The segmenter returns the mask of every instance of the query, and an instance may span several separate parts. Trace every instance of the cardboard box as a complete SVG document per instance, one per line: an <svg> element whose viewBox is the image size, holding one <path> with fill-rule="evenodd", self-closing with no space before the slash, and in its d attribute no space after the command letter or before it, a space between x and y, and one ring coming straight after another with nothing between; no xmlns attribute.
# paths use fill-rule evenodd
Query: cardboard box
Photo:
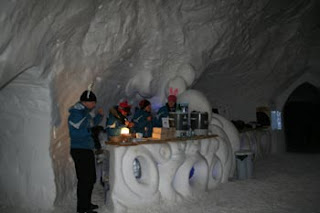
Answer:
<svg viewBox="0 0 320 213"><path fill-rule="evenodd" d="M153 133L160 134L168 134L168 133L170 130L170 128L165 128L161 127L163 128L157 127L153 127Z"/></svg>
<svg viewBox="0 0 320 213"><path fill-rule="evenodd" d="M167 135L156 133L152 133L152 138L155 139L167 139Z"/></svg>
<svg viewBox="0 0 320 213"><path fill-rule="evenodd" d="M163 139L174 138L175 136L176 129L174 128L164 128L154 127L153 129L152 138L159 139Z"/></svg>
<svg viewBox="0 0 320 213"><path fill-rule="evenodd" d="M152 132L157 134L161 134L162 130L162 128L158 127L153 127L153 131Z"/></svg>

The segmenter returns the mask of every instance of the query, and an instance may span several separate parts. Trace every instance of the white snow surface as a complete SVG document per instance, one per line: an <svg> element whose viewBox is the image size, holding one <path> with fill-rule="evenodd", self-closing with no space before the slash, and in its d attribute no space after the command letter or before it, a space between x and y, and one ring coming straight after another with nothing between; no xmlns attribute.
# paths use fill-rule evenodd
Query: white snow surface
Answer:
<svg viewBox="0 0 320 213"><path fill-rule="evenodd" d="M254 171L254 178L245 180L241 180L234 179L224 184L222 184L213 190L198 196L191 200L169 206L163 203L159 206L155 206L148 209L129 209L128 213L192 213L196 212L211 213L268 213L272 212L283 213L315 213L320 212L320 205L319 201L320 195L320 171L319 167L320 163L320 154L298 154L288 153L281 155L271 155L262 160L258 160L255 164ZM57 207L52 211L28 211L18 208L1 206L1 213L27 213L31 212L44 213L70 213L75 212L75 194L73 200L64 206ZM108 207L103 205L103 193L102 186L96 183L92 200L100 206L98 213L109 212Z"/></svg>
<svg viewBox="0 0 320 213"><path fill-rule="evenodd" d="M2 121L5 126L0 127L0 148L1 152L0 159L0 192L0 203L6 203L12 205L19 203L19 206L30 208L30 206L36 206L45 209L52 205L56 195L56 186L55 186L53 169L51 157L49 153L50 145L51 123L51 106L50 91L46 82L40 82L37 80L37 69L35 68L22 74L9 85L1 90L0 101L2 103L0 107L0 116Z"/></svg>

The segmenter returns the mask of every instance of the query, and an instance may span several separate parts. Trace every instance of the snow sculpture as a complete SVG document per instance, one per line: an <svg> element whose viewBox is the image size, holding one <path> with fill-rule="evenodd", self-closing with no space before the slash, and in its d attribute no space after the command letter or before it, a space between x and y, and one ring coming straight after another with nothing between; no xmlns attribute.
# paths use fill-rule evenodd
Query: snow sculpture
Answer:
<svg viewBox="0 0 320 213"><path fill-rule="evenodd" d="M193 67L189 64L181 64L177 71L178 76L182 77L183 78L185 82L187 87L191 86L195 79L195 75L196 75L194 70Z"/></svg>
<svg viewBox="0 0 320 213"><path fill-rule="evenodd" d="M192 66L188 64L182 64L178 67L176 76L170 79L167 83L166 88L175 88L175 90L179 91L179 94L180 94L186 91L189 86L191 86L195 79L195 72ZM168 91L166 91L166 96L168 95ZM178 94L178 93L176 94L177 96Z"/></svg>
<svg viewBox="0 0 320 213"><path fill-rule="evenodd" d="M216 134L224 138L224 140L229 142L225 145L227 146L231 146L232 153L227 153L232 156L232 160L230 163L230 168L231 172L230 173L231 177L234 173L236 165L234 154L236 151L240 150L240 145L239 134L237 130L233 124L229 121L223 117L217 114L213 113L212 116L211 122L209 126L209 130L210 134ZM227 181L227 177L223 177L223 182Z"/></svg>
<svg viewBox="0 0 320 213"><path fill-rule="evenodd" d="M269 154L271 153L272 147L272 142L271 131L268 127L268 129L255 129L248 131L242 132L240 135L240 146L242 150L246 149L248 150L252 150L253 154L254 152L255 159L261 159L265 157Z"/></svg>
<svg viewBox="0 0 320 213"><path fill-rule="evenodd" d="M156 204L160 204L160 201L171 202L179 201L216 187L220 183L224 181L223 178L230 176L230 165L232 161L231 146L225 145L229 142L219 136L213 136L200 139L173 140L166 143L157 143L157 140L152 143L142 143L135 146L123 146L107 145L110 155L110 189L107 199L108 206L112 206L115 212L125 212L129 208L141 208ZM141 173L141 177L136 177L133 169L133 165L135 160L139 162Z"/></svg>
<svg viewBox="0 0 320 213"><path fill-rule="evenodd" d="M189 112L192 112L193 110L203 112L207 112L209 116L208 117L210 121L209 130L209 134L215 134L220 136L225 143L221 144L221 146L217 152L217 155L219 155L220 159L224 161L223 163L227 163L225 169L230 170L229 177L233 175L235 170L235 161L234 152L240 150L239 139L239 134L237 130L232 123L223 117L217 114L211 113L211 106L209 102L205 96L200 92L196 90L187 90L178 96L178 102L185 103L189 103ZM228 176L222 176L222 182L226 182L228 180ZM227 162L227 159L231 159L231 160Z"/></svg>
<svg viewBox="0 0 320 213"><path fill-rule="evenodd" d="M217 115L212 116L211 106L207 98L199 91L186 89L191 85L195 78L195 72L189 64L178 67L177 74L166 82L164 93L165 97L170 94L176 95L179 103L188 103L189 112L196 111L207 112L210 123L209 132L212 136L199 139L194 139L190 138L183 141L178 139L165 143L142 143L136 146L120 146L108 145L107 148L110 153L110 190L107 196L107 201L108 205L113 207L114 212L125 212L129 208L142 208L156 204L160 204L160 201L171 202L179 201L194 196L198 193L213 189L220 183L227 182L229 177L232 176L235 170L235 161L234 152L239 150L239 134L233 124L222 117ZM137 87L140 81L133 79L127 84L127 93ZM145 95L150 95L149 84L145 84L138 94ZM136 168L140 168L140 171L136 172Z"/></svg>

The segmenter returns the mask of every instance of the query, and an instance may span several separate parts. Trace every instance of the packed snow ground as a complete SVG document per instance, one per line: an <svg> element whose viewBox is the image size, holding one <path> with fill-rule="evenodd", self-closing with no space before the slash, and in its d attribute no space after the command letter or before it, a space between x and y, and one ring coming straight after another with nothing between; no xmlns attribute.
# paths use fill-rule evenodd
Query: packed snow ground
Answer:
<svg viewBox="0 0 320 213"><path fill-rule="evenodd" d="M129 210L128 213L205 213L269 213L273 212L280 213L320 213L320 154L304 154L288 153L281 155L272 155L255 163L255 175L253 179L243 180L242 181L234 179L227 183L219 185L216 189L186 202L169 205L164 204L152 208L144 209ZM93 197L93 201L100 205L99 213L106 212L110 212L103 204L103 191L100 185L96 184ZM75 199L70 205L56 208L52 213L70 213L75 212ZM17 208L10 208L1 206L0 211L3 213L29 213L29 211ZM31 212L48 213L50 212L33 211Z"/></svg>

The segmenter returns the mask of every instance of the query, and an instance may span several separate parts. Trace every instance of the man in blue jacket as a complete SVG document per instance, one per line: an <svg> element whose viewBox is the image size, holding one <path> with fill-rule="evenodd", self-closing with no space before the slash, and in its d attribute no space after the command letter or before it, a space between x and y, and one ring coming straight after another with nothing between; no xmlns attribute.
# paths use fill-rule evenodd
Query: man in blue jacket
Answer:
<svg viewBox="0 0 320 213"><path fill-rule="evenodd" d="M154 120L154 126L157 127L162 127L162 118L169 117L169 113L171 112L175 112L176 110L176 105L177 97L174 95L169 95L168 98L168 102L158 110L156 117Z"/></svg>
<svg viewBox="0 0 320 213"><path fill-rule="evenodd" d="M94 153L93 151L94 147L94 143L91 132L91 128L96 125L101 121L103 116L103 112L102 108L98 108L98 113L94 116L92 110L95 108L97 100L95 94L92 92L87 90L82 93L79 101L69 109L68 125L71 142L71 148L70 152L75 164L76 173L78 181L77 186L77 213L95 213L97 212L92 210L98 208L98 206L91 203L91 197L94 184L96 180L95 161Z"/></svg>
<svg viewBox="0 0 320 213"><path fill-rule="evenodd" d="M127 117L130 114L131 110L131 104L130 106L126 100L121 102L120 101L119 105L112 107L109 111L109 115L106 121L106 130L109 138L110 137L115 136L119 136L121 133L121 128L125 127L130 128L134 127L134 123L129 121Z"/></svg>
<svg viewBox="0 0 320 213"><path fill-rule="evenodd" d="M153 128L151 112L151 104L148 100L144 99L139 102L139 106L140 108L141 109L137 108L132 120L133 120L134 124L134 128L135 132L138 132L143 134L143 137L151 137L152 135L152 128Z"/></svg>

